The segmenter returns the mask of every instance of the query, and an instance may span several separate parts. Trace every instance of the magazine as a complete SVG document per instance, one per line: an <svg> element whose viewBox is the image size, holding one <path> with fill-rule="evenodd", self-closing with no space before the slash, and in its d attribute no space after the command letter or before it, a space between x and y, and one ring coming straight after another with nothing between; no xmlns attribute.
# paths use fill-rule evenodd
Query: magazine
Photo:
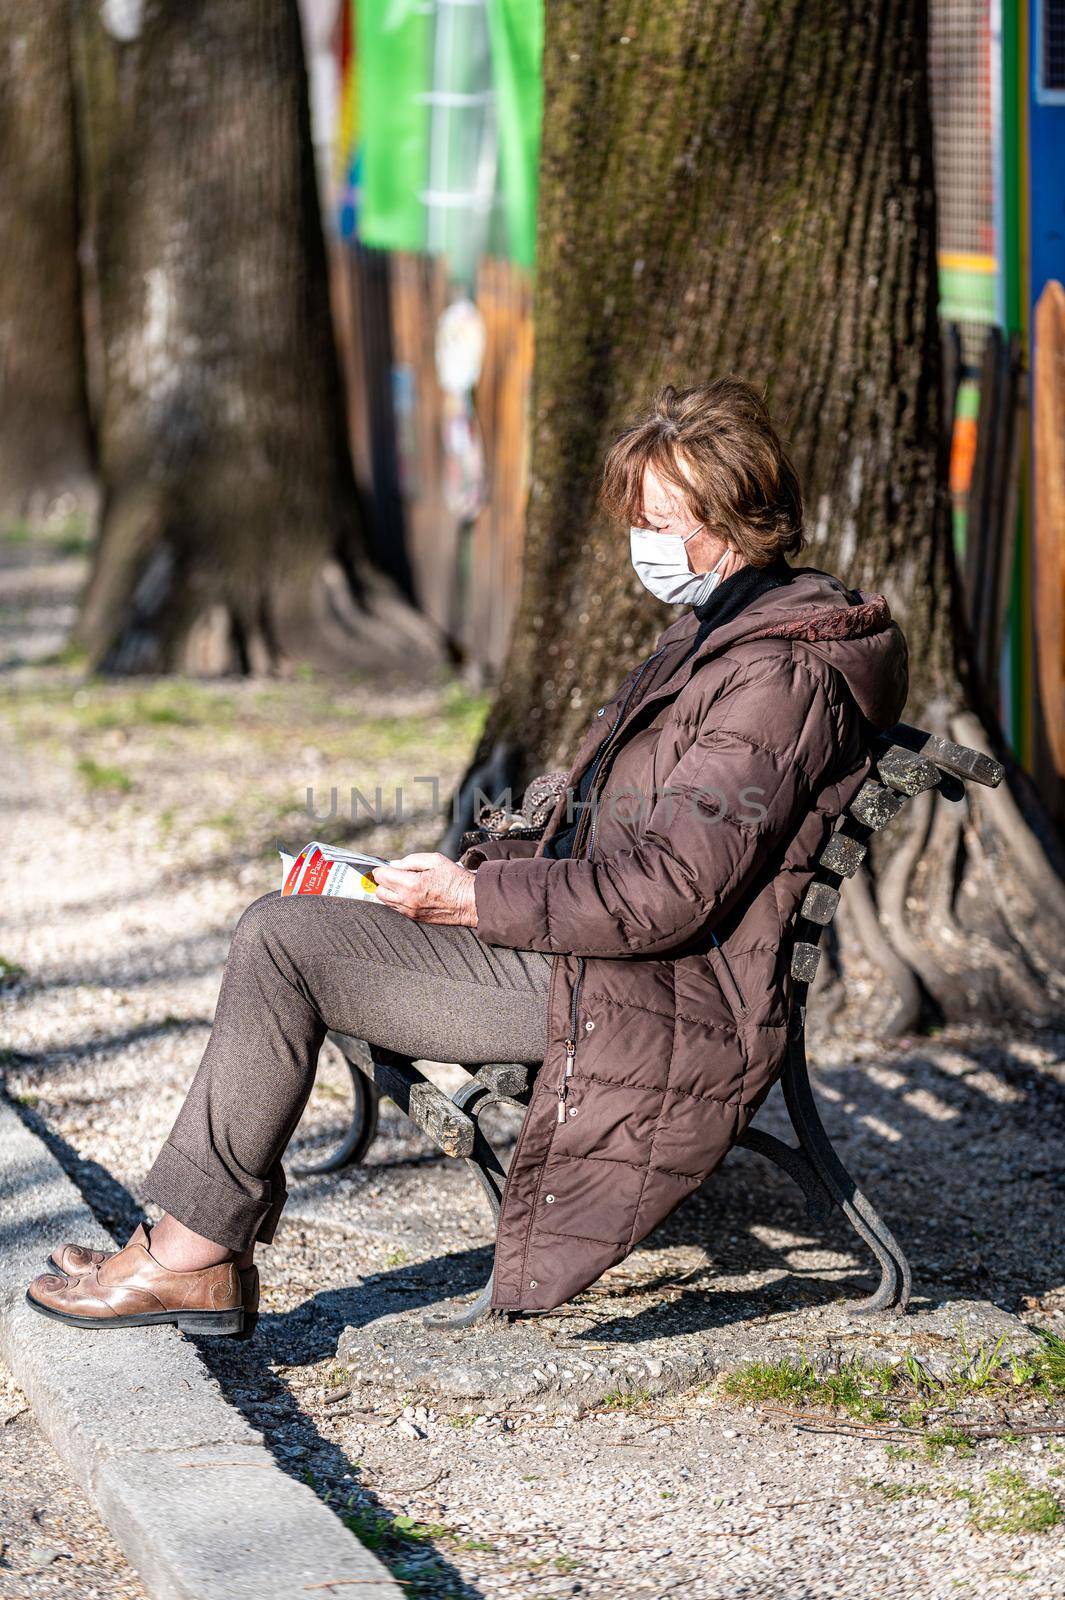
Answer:
<svg viewBox="0 0 1065 1600"><path fill-rule="evenodd" d="M296 855L280 850L282 868L281 895L306 894L332 896L368 901L376 899L378 886L371 875L373 868L390 864L384 859L314 841L309 843Z"/></svg>

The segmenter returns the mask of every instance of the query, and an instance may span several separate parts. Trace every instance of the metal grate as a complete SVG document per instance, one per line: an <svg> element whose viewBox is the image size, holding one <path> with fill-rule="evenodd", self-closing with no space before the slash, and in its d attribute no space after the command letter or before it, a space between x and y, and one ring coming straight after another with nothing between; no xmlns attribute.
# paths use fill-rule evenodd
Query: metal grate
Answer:
<svg viewBox="0 0 1065 1600"><path fill-rule="evenodd" d="M938 213L938 244L941 316L960 329L962 362L966 368L979 368L988 327L995 322L998 262L995 235L992 16L993 0L933 0L930 12L930 74Z"/></svg>
<svg viewBox="0 0 1065 1600"><path fill-rule="evenodd" d="M1039 57L1040 67L1040 89L1065 95L1065 0L1041 0L1039 11L1040 47Z"/></svg>

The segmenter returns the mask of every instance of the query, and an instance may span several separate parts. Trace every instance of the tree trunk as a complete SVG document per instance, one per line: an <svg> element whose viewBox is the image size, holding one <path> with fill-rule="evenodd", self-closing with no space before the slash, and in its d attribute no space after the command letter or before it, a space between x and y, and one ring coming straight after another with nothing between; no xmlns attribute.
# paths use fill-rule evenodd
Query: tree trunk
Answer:
<svg viewBox="0 0 1065 1600"><path fill-rule="evenodd" d="M626 535L595 508L601 458L614 434L663 382L680 386L735 372L765 387L773 415L790 441L807 497L808 562L888 597L912 649L909 719L946 732L973 705L1000 744L968 662L950 539L937 306L934 199L924 0L808 5L791 0L742 7L715 0L666 7L653 0L555 0L548 14L540 200L531 484L522 597L500 689L470 773L501 766L520 784L538 769L566 766L592 712L673 616L641 589L628 561ZM938 801L920 822L939 855L918 848L906 874L894 873L892 905L904 924L892 944L921 981L911 992L952 1013L984 1003L1041 1012L1061 932L1061 890L1026 826L1001 795L952 808ZM897 1007L896 1025L913 1022L913 1003ZM1021 863L1020 829L1035 869Z"/></svg>
<svg viewBox="0 0 1065 1600"><path fill-rule="evenodd" d="M91 446L85 393L77 242L78 218L73 110L71 101L68 0L0 0L0 451L0 519L39 521L67 494L82 499L91 489Z"/></svg>
<svg viewBox="0 0 1065 1600"><path fill-rule="evenodd" d="M309 124L306 78L296 0L147 0L118 7L77 0L77 81L101 337L98 430L104 502L100 542L78 629L94 663L117 671L267 671L301 658L325 667L439 660L436 635L366 559L362 521L346 444Z"/></svg>

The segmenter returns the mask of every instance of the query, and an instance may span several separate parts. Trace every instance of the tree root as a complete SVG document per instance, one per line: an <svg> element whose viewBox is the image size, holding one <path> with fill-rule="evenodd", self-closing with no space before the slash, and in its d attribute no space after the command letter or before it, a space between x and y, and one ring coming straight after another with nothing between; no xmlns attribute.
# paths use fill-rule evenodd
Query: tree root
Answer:
<svg viewBox="0 0 1065 1600"><path fill-rule="evenodd" d="M1065 922L1052 909L1061 887L1012 796L1003 803L1000 790L969 790L958 803L933 790L917 796L908 808L902 837L895 836L875 887L867 876L859 875L843 893L844 928L852 927L862 950L899 997L884 1031L895 1036L912 1028L920 1012L914 995L923 993L944 1018L963 1020L975 1015L1019 1015L1036 1024L1060 1018L1065 1008L1065 976L1061 971L1061 952L1065 947ZM1041 858L1045 887L1037 894L1027 875ZM976 747L971 728L965 728L965 742Z"/></svg>
<svg viewBox="0 0 1065 1600"><path fill-rule="evenodd" d="M845 900L841 902L839 916L844 918L843 930L853 932L870 962L880 970L897 995L897 1002L888 1020L881 1030L886 1037L897 1038L917 1028L924 1006L924 993L913 968L892 944L878 916L872 882L868 870L863 866L850 882Z"/></svg>
<svg viewBox="0 0 1065 1600"><path fill-rule="evenodd" d="M1049 854L1052 847L1050 837L1041 838L1022 812L1007 781L995 789L982 789L979 795L979 804L997 834L1008 843L1008 856L1023 876L1030 890L1065 930L1065 884ZM951 729L951 737L987 754L992 754L978 720L968 711L954 717Z"/></svg>
<svg viewBox="0 0 1065 1600"><path fill-rule="evenodd" d="M962 996L947 973L910 930L907 915L911 881L924 852L931 827L934 804L933 792L925 792L914 799L906 813L905 831L902 840L894 839L894 851L884 865L878 885L877 902L882 924L891 946L942 1011L947 1014L962 1005Z"/></svg>
<svg viewBox="0 0 1065 1600"><path fill-rule="evenodd" d="M338 560L325 557L316 569L296 557L279 571L250 575L238 587L231 579L210 581L175 550L162 531L162 509L147 496L131 494L112 506L106 518L102 545L77 631L94 667L118 674L180 672L203 677L288 675L305 662L330 675L356 671L414 674L444 663L446 648L438 629L409 603L388 576L367 568L348 574Z"/></svg>

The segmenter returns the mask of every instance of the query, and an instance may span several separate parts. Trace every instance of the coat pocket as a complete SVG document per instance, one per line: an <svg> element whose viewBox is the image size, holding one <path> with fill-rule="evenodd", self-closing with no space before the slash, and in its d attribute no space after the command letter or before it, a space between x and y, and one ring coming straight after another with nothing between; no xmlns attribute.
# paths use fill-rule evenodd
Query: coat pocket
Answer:
<svg viewBox="0 0 1065 1600"><path fill-rule="evenodd" d="M716 935L711 933L712 945L711 964L727 1004L737 1021L746 1009L746 1001L734 975L732 968Z"/></svg>

